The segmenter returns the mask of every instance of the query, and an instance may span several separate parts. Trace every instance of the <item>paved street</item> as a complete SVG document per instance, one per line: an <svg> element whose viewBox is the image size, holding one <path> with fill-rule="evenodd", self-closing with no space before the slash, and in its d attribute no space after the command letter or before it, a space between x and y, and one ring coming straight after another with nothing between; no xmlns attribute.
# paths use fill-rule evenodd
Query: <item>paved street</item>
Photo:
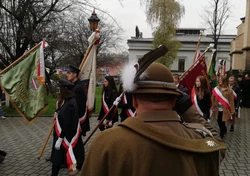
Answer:
<svg viewBox="0 0 250 176"><path fill-rule="evenodd" d="M9 152L3 164L0 164L0 176L49 176L51 172L51 163L45 161L45 158L49 157L50 154L52 138L51 137L41 159L39 161L37 158L50 128L52 121L52 117L39 117L34 123L29 125L20 117L7 117L5 120L0 118L0 149ZM225 158L222 163L220 173L221 176L245 176L250 175L250 109L242 109L242 118L236 121L235 132L228 131L227 135L225 137L225 141L228 148ZM92 130L97 125L96 118L91 118L91 122ZM67 169L61 169L60 175L64 176L68 175ZM212 124L216 124L213 120ZM86 148L90 145L88 144Z"/></svg>

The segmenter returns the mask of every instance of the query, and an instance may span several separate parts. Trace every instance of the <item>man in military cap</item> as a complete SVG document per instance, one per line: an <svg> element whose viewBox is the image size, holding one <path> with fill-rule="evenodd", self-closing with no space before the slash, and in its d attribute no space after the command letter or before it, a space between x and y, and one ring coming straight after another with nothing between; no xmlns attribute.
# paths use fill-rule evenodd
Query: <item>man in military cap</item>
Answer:
<svg viewBox="0 0 250 176"><path fill-rule="evenodd" d="M75 94L78 107L78 114L81 126L83 136L86 136L86 132L90 130L89 118L88 117L86 107L87 94L85 90L83 82L79 80L78 76L80 71L81 70L72 65L69 65L68 68L66 76L67 76L67 80L71 82L75 85L73 89L73 91Z"/></svg>
<svg viewBox="0 0 250 176"><path fill-rule="evenodd" d="M179 116L173 109L176 102L176 97L182 95L182 92L175 86L172 75L167 67L158 63L152 63L138 79L131 78L123 79L124 90L130 90L133 95L133 106L135 107L137 114L134 118L128 118L122 123L117 126L98 134L92 142L88 154L81 171L81 176L86 175L94 176L117 175L121 176L134 175L165 175L172 176L181 175L190 176L219 175L219 152L226 149L224 144L213 138L211 132L200 124L191 124L183 123ZM134 80L131 86L131 79Z"/></svg>

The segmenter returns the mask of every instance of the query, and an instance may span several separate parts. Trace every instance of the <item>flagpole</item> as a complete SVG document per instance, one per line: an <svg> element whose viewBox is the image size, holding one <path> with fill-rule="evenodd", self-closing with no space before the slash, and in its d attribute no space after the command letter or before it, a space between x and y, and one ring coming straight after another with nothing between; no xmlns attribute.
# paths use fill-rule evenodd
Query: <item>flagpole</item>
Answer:
<svg viewBox="0 0 250 176"><path fill-rule="evenodd" d="M81 65L80 63L79 69L81 70L90 52L94 44L94 43L89 47L88 48L84 57L82 60Z"/></svg>
<svg viewBox="0 0 250 176"><path fill-rule="evenodd" d="M39 154L38 159L40 160L41 157L44 151L49 139L54 128L55 123L53 119L53 123L46 138L41 150Z"/></svg>
<svg viewBox="0 0 250 176"><path fill-rule="evenodd" d="M85 141L83 145L85 145L90 139L96 131L107 117L107 116L112 115L113 111L114 112L113 110L114 108L117 109L117 106L113 104L112 106L102 119L101 119L99 123L88 137ZM123 97L125 92L122 92L119 97L116 98L119 98L114 101L118 101L118 103L120 102L117 100L121 100L122 97L122 95Z"/></svg>
<svg viewBox="0 0 250 176"><path fill-rule="evenodd" d="M200 46L200 42L202 35L201 31L199 37L198 42L196 47L196 51L194 57L193 62L195 62L197 56L198 50L198 49Z"/></svg>
<svg viewBox="0 0 250 176"><path fill-rule="evenodd" d="M200 60L206 53L207 52L208 52L211 47L213 47L211 43L207 48L200 56L189 68L190 69L188 69L180 76L180 80L184 78L183 77L196 65L194 64L197 64Z"/></svg>
<svg viewBox="0 0 250 176"><path fill-rule="evenodd" d="M36 45L31 49L25 53L20 57L8 66L6 68L0 72L0 76L1 75L6 72L10 69L12 68L10 67L12 67L19 62L25 57L38 48L41 44L41 42Z"/></svg>
<svg viewBox="0 0 250 176"><path fill-rule="evenodd" d="M212 63L214 53L216 52L216 49L212 49L212 53L209 63L207 72L208 74Z"/></svg>

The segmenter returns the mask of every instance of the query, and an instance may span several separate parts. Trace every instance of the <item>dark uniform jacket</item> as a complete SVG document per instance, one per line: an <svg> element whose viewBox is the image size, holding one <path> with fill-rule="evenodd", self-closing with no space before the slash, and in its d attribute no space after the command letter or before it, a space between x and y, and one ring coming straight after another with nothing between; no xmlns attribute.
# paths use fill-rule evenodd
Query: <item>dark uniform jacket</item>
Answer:
<svg viewBox="0 0 250 176"><path fill-rule="evenodd" d="M128 118L117 126L98 134L92 142L87 156L81 171L81 176L151 176L219 176L219 151L226 148L223 144L210 137L206 137L204 138L192 128L188 128L182 124L176 112L169 110L162 110L142 113L133 118Z"/></svg>
<svg viewBox="0 0 250 176"><path fill-rule="evenodd" d="M57 114L58 121L62 130L60 135L60 139L66 137L67 141L69 141L70 142L77 132L78 122L79 124L78 115L77 104L75 98L71 98L67 100L58 108L58 116ZM53 143L52 156L52 160L53 164L60 166L61 165L66 164L66 153L67 151L63 145L61 144L60 150L56 150ZM81 166L84 160L84 149L82 140L81 135L78 139L73 151L77 161L78 168L81 168ZM54 135L54 141L57 141L58 137L57 135Z"/></svg>
<svg viewBox="0 0 250 176"><path fill-rule="evenodd" d="M209 91L205 90L204 94L203 99L200 100L198 97L199 96L195 96L197 97L197 101L198 105L203 113L204 115L204 117L206 120L209 119L210 115L211 97L211 95Z"/></svg>
<svg viewBox="0 0 250 176"><path fill-rule="evenodd" d="M240 100L242 99L241 95L242 97L241 92L241 91L239 87L235 84L233 87L231 87L234 92L235 92L237 96L236 100L234 96L234 102L235 110L237 113L240 105Z"/></svg>
<svg viewBox="0 0 250 176"><path fill-rule="evenodd" d="M111 88L112 87L104 87L104 98L106 103L109 109L110 108L111 108L113 104L113 103L116 99L118 96L118 94L116 90ZM118 111L117 111L112 114L113 115L107 118L109 121L112 117L112 122L114 123L118 121ZM104 108L103 102L101 108L98 118L98 120L101 120L105 115L106 114L103 108ZM101 100L102 102L102 99Z"/></svg>
<svg viewBox="0 0 250 176"><path fill-rule="evenodd" d="M127 109L131 109L132 112L135 112L135 108L133 106L132 94L130 93L125 92L120 103L118 104L118 108L122 109L121 110L120 116L121 120L121 122L125 120L128 116L126 112ZM120 95L123 91L123 87L124 86L120 85L119 92ZM124 103L123 100L125 97L127 101L127 103Z"/></svg>
<svg viewBox="0 0 250 176"><path fill-rule="evenodd" d="M78 116L79 118L83 117L83 116L85 113L86 109L86 105L87 97L83 82L82 82L78 79L75 83L74 81L75 87L74 85L73 92L74 92L76 96L76 100L78 108ZM84 136L86 132L90 130L89 118L87 114L86 120L81 124L82 133Z"/></svg>

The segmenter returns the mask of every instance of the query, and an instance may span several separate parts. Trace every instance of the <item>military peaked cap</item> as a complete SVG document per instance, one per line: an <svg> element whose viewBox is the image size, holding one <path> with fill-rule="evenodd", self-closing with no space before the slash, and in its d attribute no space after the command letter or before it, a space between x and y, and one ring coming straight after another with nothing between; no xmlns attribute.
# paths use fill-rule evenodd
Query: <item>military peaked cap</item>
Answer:
<svg viewBox="0 0 250 176"><path fill-rule="evenodd" d="M68 71L79 74L80 71L81 70L76 67L72 65L68 65L68 67L67 71Z"/></svg>

